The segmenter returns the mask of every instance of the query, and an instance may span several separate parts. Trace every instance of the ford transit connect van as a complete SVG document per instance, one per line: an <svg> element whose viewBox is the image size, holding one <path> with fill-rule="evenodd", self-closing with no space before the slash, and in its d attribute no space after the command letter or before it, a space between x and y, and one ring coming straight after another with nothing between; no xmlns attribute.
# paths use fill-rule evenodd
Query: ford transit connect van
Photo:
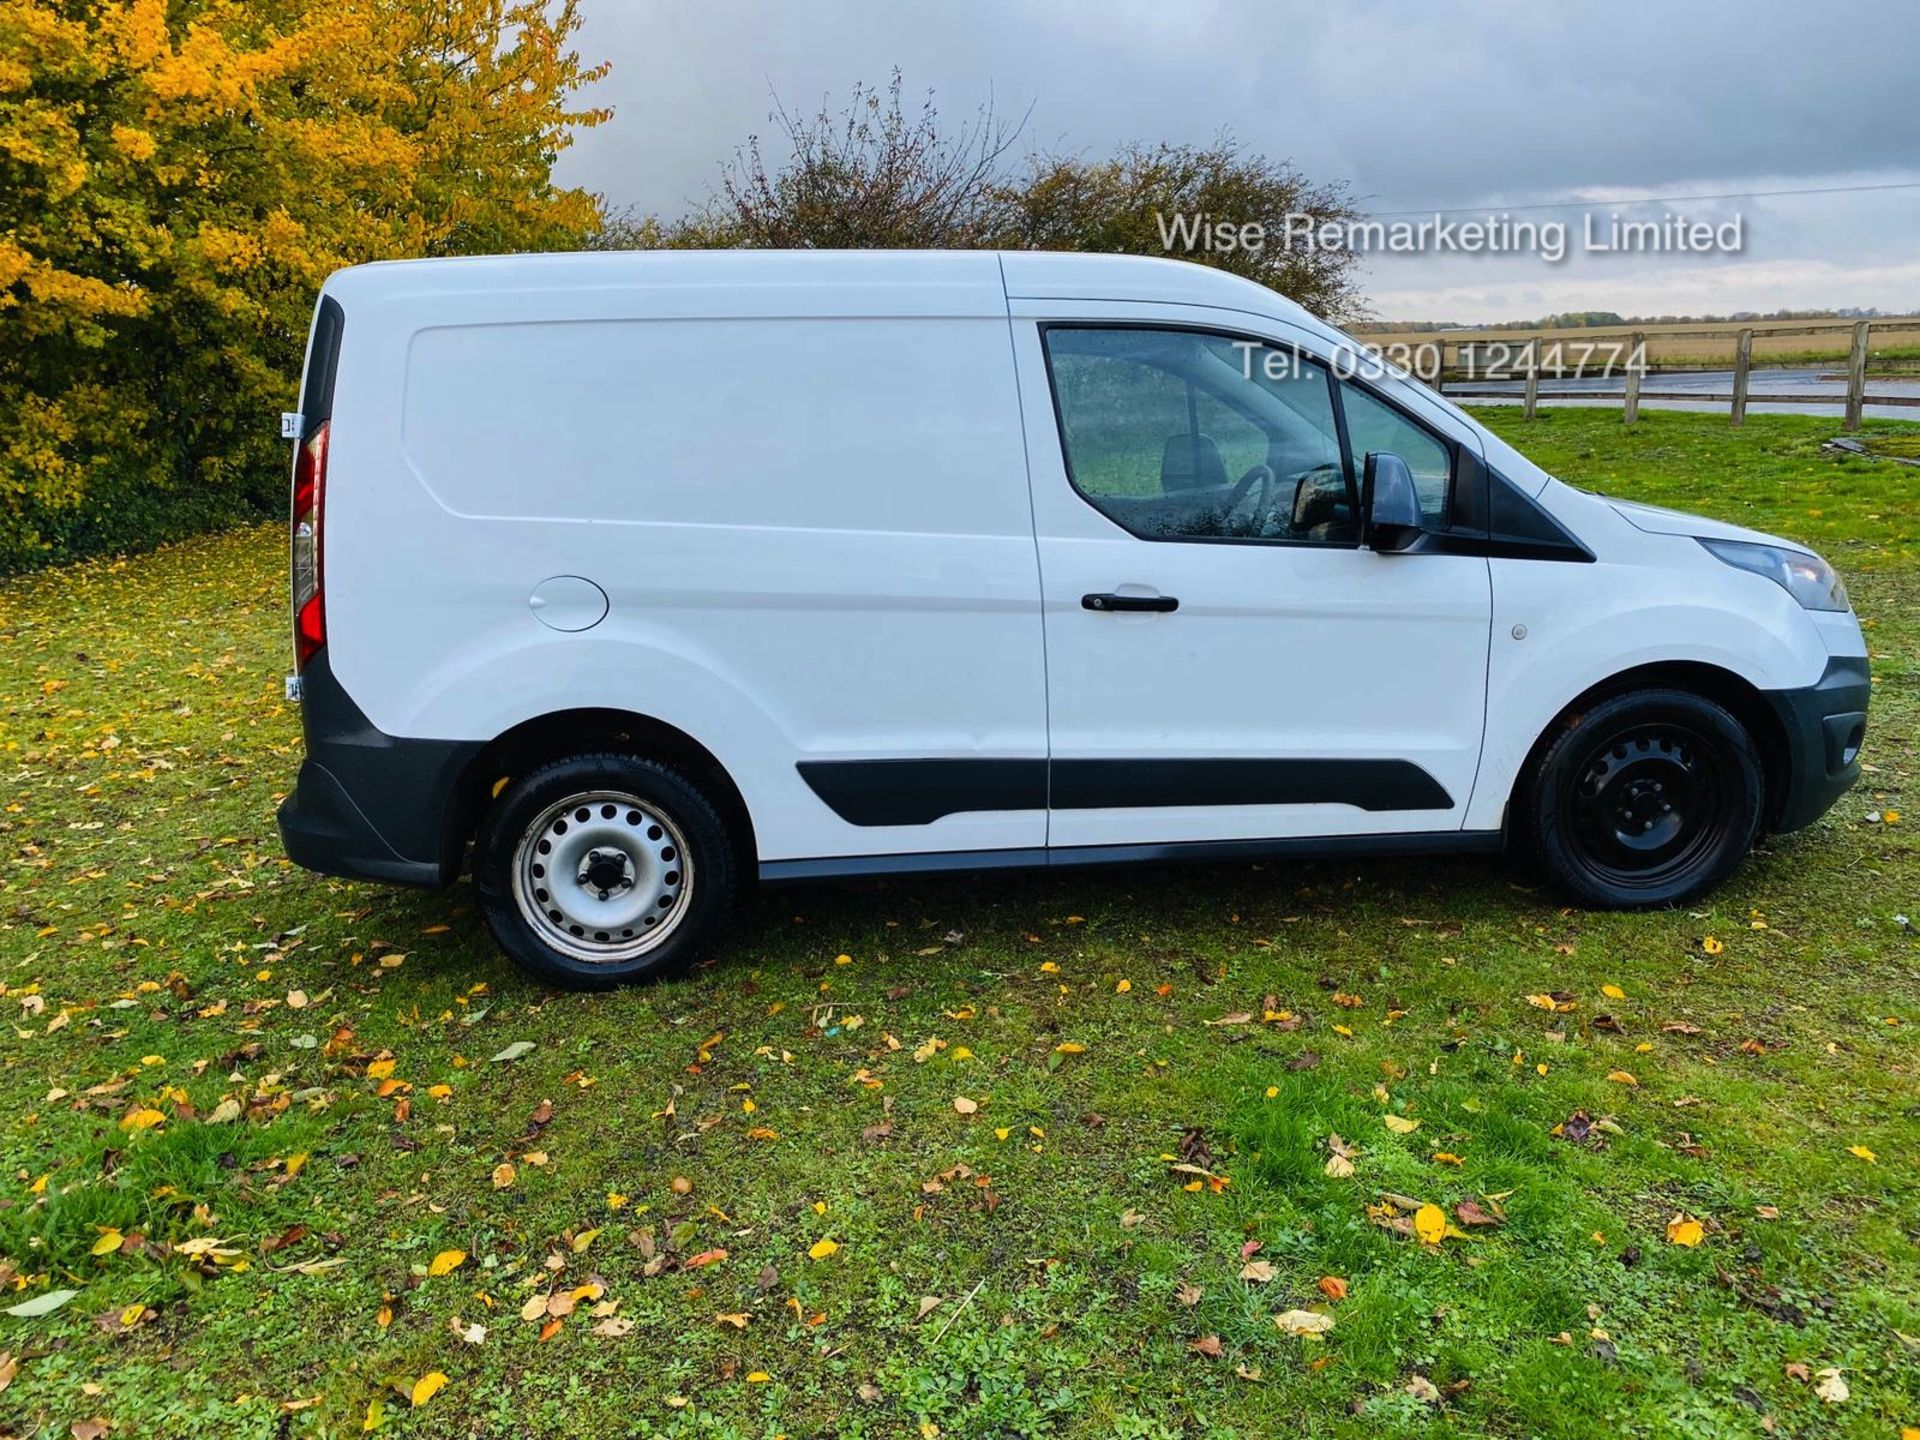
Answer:
<svg viewBox="0 0 1920 1440"><path fill-rule="evenodd" d="M379 264L335 274L318 301L303 379L292 517L293 628L307 755L279 820L288 855L310 869L366 879L443 886L467 869L507 953L543 980L591 988L680 968L710 940L749 880L1291 854L1528 850L1576 904L1673 906L1721 882L1763 833L1816 819L1857 776L1869 691L1863 636L1833 569L1801 545L1738 527L1589 494L1554 479L1452 405L1276 294L1220 271L1168 260L1066 254L686 252L512 257Z"/></svg>

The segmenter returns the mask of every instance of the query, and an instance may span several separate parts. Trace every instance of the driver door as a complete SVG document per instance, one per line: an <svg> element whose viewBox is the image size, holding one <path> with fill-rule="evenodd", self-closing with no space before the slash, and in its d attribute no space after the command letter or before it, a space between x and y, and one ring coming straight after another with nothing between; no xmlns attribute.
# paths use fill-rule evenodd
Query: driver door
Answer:
<svg viewBox="0 0 1920 1440"><path fill-rule="evenodd" d="M1097 306L1098 320L1059 314L1062 301L1015 301L1013 328L1028 443L1047 653L1050 772L1049 846L1058 848L1453 831L1462 826L1480 754L1491 609L1489 567L1485 558L1438 553L1376 554L1359 546L1354 482L1365 455L1351 442L1403 454L1440 525L1458 448L1472 439L1401 410L1386 393L1341 379L1289 344L1256 343L1241 329L1196 325L1193 307Z"/></svg>

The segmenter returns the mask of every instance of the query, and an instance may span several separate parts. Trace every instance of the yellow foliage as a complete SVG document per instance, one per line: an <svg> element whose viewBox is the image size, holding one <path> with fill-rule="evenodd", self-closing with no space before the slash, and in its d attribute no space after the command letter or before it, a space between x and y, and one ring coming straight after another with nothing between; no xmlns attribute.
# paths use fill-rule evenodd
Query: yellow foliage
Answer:
<svg viewBox="0 0 1920 1440"><path fill-rule="evenodd" d="M608 117L577 97L606 71L577 55L578 0L199 0L101 0L82 7L42 0L0 0L0 147L9 177L0 190L0 574L60 552L72 512L93 514L89 544L135 545L281 504L287 461L266 419L292 406L315 293L331 271L350 264L413 256L577 247L601 220L594 196L553 186L550 167L575 130Z"/></svg>

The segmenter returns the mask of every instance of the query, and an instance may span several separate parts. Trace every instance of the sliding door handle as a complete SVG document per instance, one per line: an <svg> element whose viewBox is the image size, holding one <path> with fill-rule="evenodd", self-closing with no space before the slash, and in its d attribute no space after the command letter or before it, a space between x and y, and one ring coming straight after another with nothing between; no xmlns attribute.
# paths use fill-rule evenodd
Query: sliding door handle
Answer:
<svg viewBox="0 0 1920 1440"><path fill-rule="evenodd" d="M1090 593L1082 596L1082 609L1099 612L1145 612L1168 613L1178 610L1179 601L1176 597L1161 595L1146 596L1111 593Z"/></svg>

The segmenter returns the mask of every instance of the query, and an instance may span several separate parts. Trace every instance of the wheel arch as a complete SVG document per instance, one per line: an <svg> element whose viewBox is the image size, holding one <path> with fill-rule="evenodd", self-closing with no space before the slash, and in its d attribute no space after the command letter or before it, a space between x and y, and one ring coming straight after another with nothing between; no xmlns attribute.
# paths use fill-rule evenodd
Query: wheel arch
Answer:
<svg viewBox="0 0 1920 1440"><path fill-rule="evenodd" d="M1506 804L1507 830L1512 836L1517 805L1534 777L1544 751L1563 730L1596 704L1627 692L1655 688L1681 690L1719 704L1731 714L1751 736L1760 754L1763 784L1762 825L1771 828L1789 794L1791 754L1787 733L1779 714L1760 689L1735 672L1709 662L1674 660L1643 664L1615 673L1593 684L1560 707L1532 743L1510 786Z"/></svg>
<svg viewBox="0 0 1920 1440"><path fill-rule="evenodd" d="M474 834L488 805L512 779L534 766L576 751L612 750L662 762L682 770L704 789L739 843L742 875L750 878L757 870L757 849L751 815L740 788L714 753L691 735L668 722L634 712L603 708L582 708L548 713L522 721L486 744L466 766L447 819L454 844L462 844Z"/></svg>

